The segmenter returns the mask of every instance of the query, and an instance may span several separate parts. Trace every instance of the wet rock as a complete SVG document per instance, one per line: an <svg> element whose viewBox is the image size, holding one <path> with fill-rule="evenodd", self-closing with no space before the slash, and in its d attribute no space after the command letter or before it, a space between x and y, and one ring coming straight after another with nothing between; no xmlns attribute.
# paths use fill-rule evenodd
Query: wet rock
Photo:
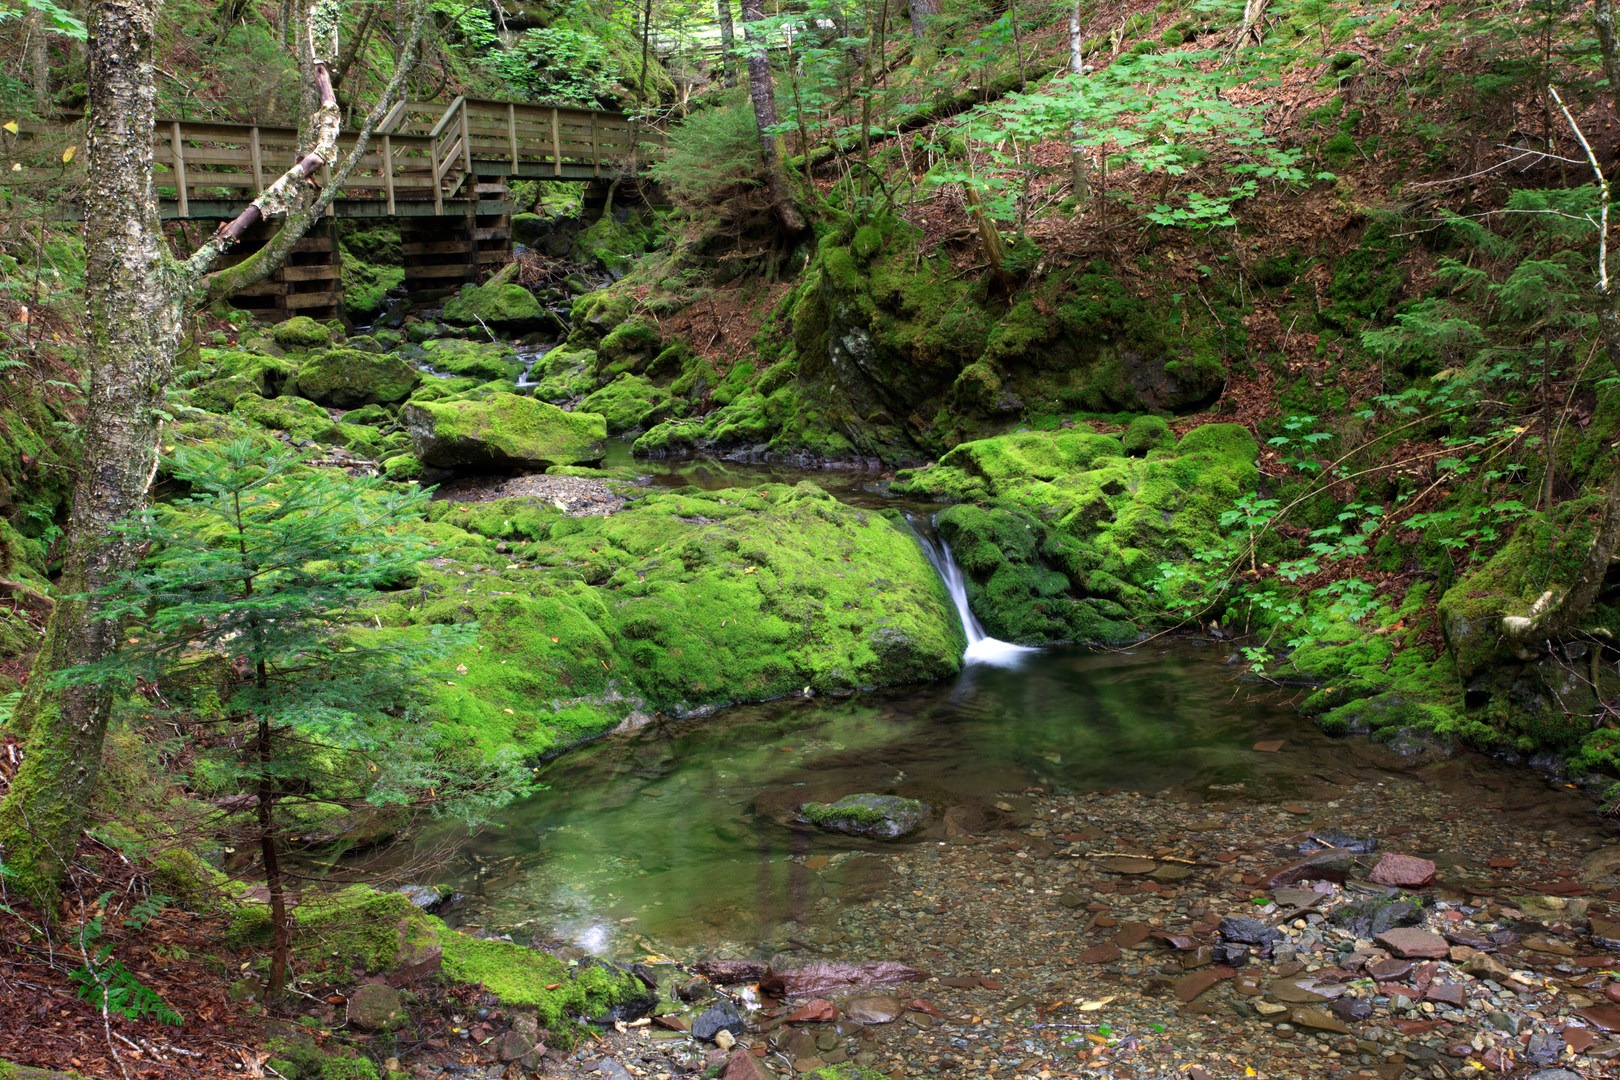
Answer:
<svg viewBox="0 0 1620 1080"><path fill-rule="evenodd" d="M1347 904L1333 910L1329 916L1331 922L1359 938L1373 938L1395 927L1416 925L1423 921L1423 906L1419 903L1407 900L1368 899Z"/></svg>
<svg viewBox="0 0 1620 1080"><path fill-rule="evenodd" d="M1268 886L1272 888L1297 884L1301 881L1310 880L1344 882L1357 868L1355 852L1340 848L1328 848L1272 871L1267 876Z"/></svg>
<svg viewBox="0 0 1620 1080"><path fill-rule="evenodd" d="M822 998L813 999L785 1018L784 1023L821 1022L834 1022L838 1017L838 1009L831 1001Z"/></svg>
<svg viewBox="0 0 1620 1080"><path fill-rule="evenodd" d="M677 989L676 993L680 1000L690 1003L705 1000L714 994L711 984L705 979L701 978L694 978L682 982Z"/></svg>
<svg viewBox="0 0 1620 1080"><path fill-rule="evenodd" d="M1340 1019L1347 1022L1360 1022L1371 1018L1373 1011L1371 1003L1361 999L1354 999L1346 997L1334 1001L1328 1007L1331 1012Z"/></svg>
<svg viewBox="0 0 1620 1080"><path fill-rule="evenodd" d="M720 1080L776 1080L776 1074L746 1050L734 1050L727 1059Z"/></svg>
<svg viewBox="0 0 1620 1080"><path fill-rule="evenodd" d="M716 985L729 985L757 981L763 978L769 970L767 965L757 961L730 959L713 959L696 962L692 968L694 972Z"/></svg>
<svg viewBox="0 0 1620 1080"><path fill-rule="evenodd" d="M448 899L448 895L436 887L424 885L407 885L394 889L396 893L406 896L413 906L430 914L436 914Z"/></svg>
<svg viewBox="0 0 1620 1080"><path fill-rule="evenodd" d="M933 810L929 805L918 800L888 795L860 793L846 796L832 803L806 803L800 809L799 820L825 830L859 836L883 839L896 839L913 831L926 821Z"/></svg>
<svg viewBox="0 0 1620 1080"><path fill-rule="evenodd" d="M1370 854L1378 848L1377 839L1355 837L1341 830L1335 829L1323 829L1313 831L1307 841L1301 845L1301 854L1314 853L1324 848L1334 848L1358 854Z"/></svg>
<svg viewBox="0 0 1620 1080"><path fill-rule="evenodd" d="M802 996L819 996L838 988L879 983L917 981L927 978L926 973L895 962L844 963L816 961L795 969L773 970L759 983L763 993L779 997Z"/></svg>
<svg viewBox="0 0 1620 1080"><path fill-rule="evenodd" d="M1577 874L1578 879L1585 885L1594 885L1620 877L1620 846L1611 846L1602 848L1589 854L1581 860Z"/></svg>
<svg viewBox="0 0 1620 1080"><path fill-rule="evenodd" d="M1211 962L1232 967L1242 967L1248 963L1250 956L1250 946L1233 942L1223 942L1214 946L1211 957Z"/></svg>
<svg viewBox="0 0 1620 1080"><path fill-rule="evenodd" d="M1253 946L1263 951L1286 938L1282 932L1266 925L1258 919L1241 916L1229 916L1221 919L1218 928L1218 933L1225 942Z"/></svg>
<svg viewBox="0 0 1620 1080"><path fill-rule="evenodd" d="M1620 1031L1620 1007L1605 1004L1592 1006L1578 1010L1576 1015L1587 1021L1594 1027L1607 1032L1613 1032Z"/></svg>
<svg viewBox="0 0 1620 1080"><path fill-rule="evenodd" d="M735 1036L741 1036L746 1029L745 1021L729 999L722 998L692 1021L691 1033L694 1038L709 1042L715 1042L717 1033L723 1030Z"/></svg>
<svg viewBox="0 0 1620 1080"><path fill-rule="evenodd" d="M863 995L844 999L837 1004L840 1009L849 1019L862 1024L882 1024L891 1022L900 1016L904 1009L903 1002L897 997L886 995Z"/></svg>
<svg viewBox="0 0 1620 1080"><path fill-rule="evenodd" d="M1370 875L1370 880L1378 884L1404 888L1423 888L1434 882L1436 867L1433 861L1389 852L1381 857Z"/></svg>
<svg viewBox="0 0 1620 1080"><path fill-rule="evenodd" d="M1299 1008L1291 1011L1290 1020L1296 1025L1313 1029L1343 1034L1351 1034L1350 1030L1343 1021L1326 1010L1318 1008Z"/></svg>
<svg viewBox="0 0 1620 1080"><path fill-rule="evenodd" d="M383 1032L396 1030L404 1025L408 1019L401 993L392 987L380 984L367 984L358 988L348 999L347 1011L349 1024L362 1030Z"/></svg>
<svg viewBox="0 0 1620 1080"><path fill-rule="evenodd" d="M413 452L423 464L438 468L547 467L600 460L606 432L604 420L597 414L567 412L553 405L514 394L498 393L481 399L407 403L399 416L411 437Z"/></svg>
<svg viewBox="0 0 1620 1080"><path fill-rule="evenodd" d="M1396 928L1376 936L1375 940L1398 957L1410 959L1442 959L1448 956L1450 946L1441 935L1414 928Z"/></svg>

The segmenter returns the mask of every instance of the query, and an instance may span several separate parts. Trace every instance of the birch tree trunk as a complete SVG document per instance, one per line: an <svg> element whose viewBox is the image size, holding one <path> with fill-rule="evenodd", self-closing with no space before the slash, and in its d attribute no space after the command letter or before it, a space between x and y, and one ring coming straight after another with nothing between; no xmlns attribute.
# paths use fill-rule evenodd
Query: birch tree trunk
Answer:
<svg viewBox="0 0 1620 1080"><path fill-rule="evenodd" d="M428 11L421 2L401 66L333 182L311 205L296 210L299 186L335 155L340 116L323 55L311 61L319 104L311 129L315 148L183 263L169 256L161 230L153 182L154 75L152 45L160 0L95 0L89 14L89 94L87 170L86 272L88 389L80 471L74 489L59 596L13 725L27 736L25 756L0 811L0 853L17 885L49 905L76 847L99 770L112 701L110 691L91 682L60 686L53 674L105 659L118 645L118 625L102 617L101 591L136 560L134 545L117 528L143 509L158 460L159 412L180 342L185 308L201 292L216 296L269 275L324 210L364 150L367 135L402 90ZM293 209L287 224L261 253L211 280L204 278L222 253L268 213Z"/></svg>
<svg viewBox="0 0 1620 1080"><path fill-rule="evenodd" d="M101 602L95 595L136 558L130 541L114 529L141 509L156 465L159 407L181 336L181 292L165 249L152 182L154 91L152 52L158 0L96 0L89 13L89 97L87 205L94 207L85 225L89 387L83 433L83 461L74 491L59 598L15 721L29 732L25 760L0 811L0 843L7 867L26 891L49 898L74 851L99 769L112 696L107 689L87 684L56 688L51 673L105 658L117 645L118 626L99 617Z"/></svg>

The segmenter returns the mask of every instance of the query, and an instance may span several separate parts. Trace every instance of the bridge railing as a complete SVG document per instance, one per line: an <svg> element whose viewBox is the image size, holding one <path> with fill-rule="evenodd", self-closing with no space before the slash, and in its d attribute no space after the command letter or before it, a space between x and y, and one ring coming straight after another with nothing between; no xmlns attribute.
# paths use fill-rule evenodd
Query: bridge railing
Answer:
<svg viewBox="0 0 1620 1080"><path fill-rule="evenodd" d="M400 202L434 202L436 213L442 213L444 200L455 196L463 179L476 171L529 177L599 175L627 167L638 173L647 155L646 143L656 144L660 137L620 114L458 97L448 107L416 102L403 103L387 116L348 180L341 198L385 201L390 215ZM297 132L292 127L178 120L158 122L153 136L159 196L176 202L179 217L189 217L193 202L245 202L271 184L298 155ZM340 153L347 153L355 137L347 132L339 141ZM314 179L323 183L331 177L329 167Z"/></svg>

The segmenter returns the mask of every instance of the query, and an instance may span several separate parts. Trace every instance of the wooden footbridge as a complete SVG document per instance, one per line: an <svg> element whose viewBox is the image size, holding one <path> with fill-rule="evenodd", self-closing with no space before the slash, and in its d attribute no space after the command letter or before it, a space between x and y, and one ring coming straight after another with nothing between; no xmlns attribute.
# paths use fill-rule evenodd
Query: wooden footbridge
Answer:
<svg viewBox="0 0 1620 1080"><path fill-rule="evenodd" d="M330 209L328 226L309 230L281 271L232 298L234 303L275 321L298 313L326 319L341 314L341 259L336 230L339 219L391 219L400 230L407 289L416 296L443 294L479 277L482 268L511 260L509 183L514 179L572 181L604 187L614 180L637 180L662 146L662 137L620 113L458 97L448 104L402 101L384 119ZM186 223L230 219L298 158L298 132L291 126L199 120L159 120L154 129L155 180L162 216L176 232L191 231ZM247 236L225 262L241 261L259 248L278 225L274 221ZM346 131L339 141L340 156L354 146L355 133ZM311 178L327 183L330 169Z"/></svg>

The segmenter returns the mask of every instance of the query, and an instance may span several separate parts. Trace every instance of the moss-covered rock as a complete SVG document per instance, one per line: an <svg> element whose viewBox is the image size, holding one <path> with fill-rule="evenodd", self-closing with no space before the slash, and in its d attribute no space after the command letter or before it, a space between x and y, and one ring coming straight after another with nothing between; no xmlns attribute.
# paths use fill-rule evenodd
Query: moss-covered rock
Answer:
<svg viewBox="0 0 1620 1080"><path fill-rule="evenodd" d="M1173 454L1160 449L1147 459L1127 457L1121 440L1080 427L1052 432L1026 432L960 444L931 468L899 473L892 491L961 503L940 513L937 525L968 576L970 604L991 635L1031 645L1074 640L1107 643L1129 642L1165 620L1158 592L1164 565L1186 561L1219 543L1221 515L1256 484L1258 447L1248 431L1235 425L1205 425L1186 436Z"/></svg>
<svg viewBox="0 0 1620 1080"><path fill-rule="evenodd" d="M952 604L915 538L903 524L840 503L814 486L708 491L650 492L609 517L572 518L536 499L508 499L479 505L434 503L426 534L438 548L409 599L379 614L390 632L426 632L438 624L478 623L478 643L448 660L458 674L433 686L433 708L455 741L491 754L508 745L536 755L605 732L633 715L659 710L681 714L703 706L771 698L803 690L834 691L939 678L959 669L964 643ZM516 548L533 569L508 567L513 560L492 550L497 541Z"/></svg>
<svg viewBox="0 0 1620 1080"><path fill-rule="evenodd" d="M1175 445L1175 437L1168 424L1161 416L1143 415L1133 419L1121 437L1122 446L1127 454L1134 457L1144 456L1153 450L1169 448Z"/></svg>
<svg viewBox="0 0 1620 1080"><path fill-rule="evenodd" d="M325 347L332 343L333 335L330 328L307 316L295 316L274 326L270 332L275 343L282 348L295 349L309 349Z"/></svg>
<svg viewBox="0 0 1620 1080"><path fill-rule="evenodd" d="M457 338L441 338L423 342L420 347L423 361L435 372L483 381L514 381L522 373L523 363L511 347L503 343L469 340Z"/></svg>
<svg viewBox="0 0 1620 1080"><path fill-rule="evenodd" d="M599 414L567 412L550 404L502 391L477 400L462 399L433 403L412 400L401 412L401 420L410 434L413 452L423 464L443 468L525 467L538 469L555 464L576 464L600 459L607 426Z"/></svg>
<svg viewBox="0 0 1620 1080"><path fill-rule="evenodd" d="M862 793L845 796L831 803L807 802L799 810L801 820L824 830L881 839L897 839L914 831L925 822L933 809L927 804L915 799L879 794Z"/></svg>
<svg viewBox="0 0 1620 1080"><path fill-rule="evenodd" d="M376 403L393 404L406 400L422 379L421 373L397 356L340 347L313 352L299 368L297 378L298 391L304 396L318 403L345 409Z"/></svg>
<svg viewBox="0 0 1620 1080"><path fill-rule="evenodd" d="M297 442L316 442L328 445L337 445L343 442L342 433L323 407L307 400L287 397L267 400L251 394L238 398L231 411L231 416L268 430L285 432Z"/></svg>
<svg viewBox="0 0 1620 1080"><path fill-rule="evenodd" d="M442 314L445 322L458 326L476 326L481 324L515 333L539 329L560 329L561 325L556 316L545 308L529 290L513 282L493 283L481 285L465 285L455 297L446 301Z"/></svg>
<svg viewBox="0 0 1620 1080"><path fill-rule="evenodd" d="M604 415L608 432L614 434L647 427L658 422L668 414L671 404L669 391L638 375L623 374L606 386L586 396L580 405L583 410Z"/></svg>

